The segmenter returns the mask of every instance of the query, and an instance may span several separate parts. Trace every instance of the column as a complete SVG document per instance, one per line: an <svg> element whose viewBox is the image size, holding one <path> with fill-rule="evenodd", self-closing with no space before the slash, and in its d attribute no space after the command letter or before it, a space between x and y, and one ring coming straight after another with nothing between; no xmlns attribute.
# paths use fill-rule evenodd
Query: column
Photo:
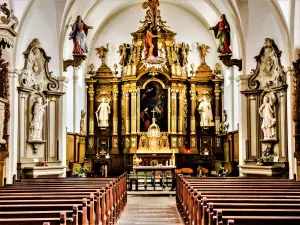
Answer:
<svg viewBox="0 0 300 225"><path fill-rule="evenodd" d="M178 134L183 134L183 122L184 120L183 115L184 117L183 113L184 111L183 106L184 108L184 103L183 99L184 91L180 90L179 93L179 97L178 95L179 101L179 106L178 121Z"/></svg>
<svg viewBox="0 0 300 225"><path fill-rule="evenodd" d="M130 109L130 98L129 94L130 95L129 91L126 91L125 94L125 134L128 135L130 131L130 113L129 115Z"/></svg>
<svg viewBox="0 0 300 225"><path fill-rule="evenodd" d="M190 103L191 107L190 114L190 127L191 135L192 135L196 134L195 127L196 129L195 118L195 112L196 108L195 103L195 92L196 91L192 90L190 92Z"/></svg>
<svg viewBox="0 0 300 225"><path fill-rule="evenodd" d="M79 125L80 125L78 116L77 101L78 103L77 92L77 85L79 76L78 75L78 69L74 67L73 68L73 132L75 133L79 133Z"/></svg>
<svg viewBox="0 0 300 225"><path fill-rule="evenodd" d="M215 81L215 91L214 89L215 97L215 129L217 134L217 132L219 128L220 122L220 92L221 94L220 86L220 82Z"/></svg>
<svg viewBox="0 0 300 225"><path fill-rule="evenodd" d="M171 115L172 115L171 122L172 120L171 133L173 134L177 134L177 92L179 91L172 89L171 92L171 98L172 104Z"/></svg>
<svg viewBox="0 0 300 225"><path fill-rule="evenodd" d="M113 135L118 135L118 93L119 93L118 91L114 91L113 94Z"/></svg>
<svg viewBox="0 0 300 225"><path fill-rule="evenodd" d="M89 118L89 133L87 134L91 135L94 135L94 89L93 84L89 84L88 92L89 96L89 115L90 113Z"/></svg>
<svg viewBox="0 0 300 225"><path fill-rule="evenodd" d="M247 97L243 94L239 92L238 91L239 108L238 106L240 126L239 127L239 164L240 166L244 165L244 159L246 159L246 155L248 139L247 126L247 117L248 119L247 110ZM245 75L240 75L235 78L236 82L238 82L239 91L243 91L247 89L248 85L248 80L249 76ZM242 176L241 170L243 169L240 169L240 176Z"/></svg>
<svg viewBox="0 0 300 225"><path fill-rule="evenodd" d="M136 134L137 130L137 120L136 116L137 102L137 90L132 90L131 93L131 134Z"/></svg>

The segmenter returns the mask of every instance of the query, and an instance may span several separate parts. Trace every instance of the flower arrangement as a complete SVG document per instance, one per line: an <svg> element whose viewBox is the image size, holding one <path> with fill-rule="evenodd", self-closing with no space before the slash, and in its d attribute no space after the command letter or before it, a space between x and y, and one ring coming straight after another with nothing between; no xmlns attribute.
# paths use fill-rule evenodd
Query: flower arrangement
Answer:
<svg viewBox="0 0 300 225"><path fill-rule="evenodd" d="M45 162L40 161L36 164L38 165L36 166L45 167L49 165Z"/></svg>
<svg viewBox="0 0 300 225"><path fill-rule="evenodd" d="M86 177L86 172L89 170L86 168L81 167L83 166L78 166L75 170L74 174L72 175L79 177Z"/></svg>

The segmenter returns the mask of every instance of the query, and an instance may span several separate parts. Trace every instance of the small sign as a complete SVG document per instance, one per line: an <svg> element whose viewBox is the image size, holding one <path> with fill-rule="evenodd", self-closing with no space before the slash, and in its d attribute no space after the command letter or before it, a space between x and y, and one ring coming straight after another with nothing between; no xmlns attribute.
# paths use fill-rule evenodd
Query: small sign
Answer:
<svg viewBox="0 0 300 225"><path fill-rule="evenodd" d="M37 163L38 161L39 163L39 159L33 159L33 162Z"/></svg>
<svg viewBox="0 0 300 225"><path fill-rule="evenodd" d="M279 161L279 157L277 156L274 157L274 162L278 162Z"/></svg>

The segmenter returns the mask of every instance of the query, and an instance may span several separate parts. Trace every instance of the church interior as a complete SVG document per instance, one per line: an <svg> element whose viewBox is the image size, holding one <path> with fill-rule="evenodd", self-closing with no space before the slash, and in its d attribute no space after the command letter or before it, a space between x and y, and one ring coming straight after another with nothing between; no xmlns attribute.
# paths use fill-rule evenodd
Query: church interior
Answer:
<svg viewBox="0 0 300 225"><path fill-rule="evenodd" d="M300 0L55 0L0 0L0 224L61 225L155 224L220 225L300 224L300 194Z"/></svg>

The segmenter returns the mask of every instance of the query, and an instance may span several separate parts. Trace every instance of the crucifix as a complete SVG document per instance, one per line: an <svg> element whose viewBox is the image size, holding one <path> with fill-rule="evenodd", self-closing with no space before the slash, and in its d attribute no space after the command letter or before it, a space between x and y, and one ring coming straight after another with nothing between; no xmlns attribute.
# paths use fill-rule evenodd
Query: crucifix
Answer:
<svg viewBox="0 0 300 225"><path fill-rule="evenodd" d="M156 111L154 108L151 112L153 113L153 119L155 119L155 115Z"/></svg>

